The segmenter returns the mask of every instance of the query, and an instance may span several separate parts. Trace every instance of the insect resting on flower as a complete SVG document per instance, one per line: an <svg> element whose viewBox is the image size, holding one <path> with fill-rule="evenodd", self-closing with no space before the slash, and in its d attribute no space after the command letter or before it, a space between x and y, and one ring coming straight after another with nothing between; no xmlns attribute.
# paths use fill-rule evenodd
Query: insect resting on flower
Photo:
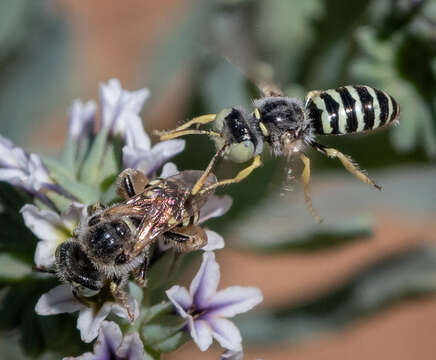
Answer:
<svg viewBox="0 0 436 360"><path fill-rule="evenodd" d="M213 193L213 189L192 195L192 188L204 173L200 171L190 170L162 179L158 178L151 181L140 171L126 168L118 177L118 193L125 201L108 207L98 204L91 205L88 210L88 215L73 232L73 237L59 245L56 250L56 272L61 280L72 285L74 296L86 304L92 296L99 296L102 289L107 290L128 312L132 318L123 288L131 274L138 285L145 286L147 265L151 246L157 242L174 247L179 252L187 252L199 249L207 244L207 234L203 229L196 225L199 218L199 211ZM216 176L210 172L203 186L208 187L217 182Z"/></svg>

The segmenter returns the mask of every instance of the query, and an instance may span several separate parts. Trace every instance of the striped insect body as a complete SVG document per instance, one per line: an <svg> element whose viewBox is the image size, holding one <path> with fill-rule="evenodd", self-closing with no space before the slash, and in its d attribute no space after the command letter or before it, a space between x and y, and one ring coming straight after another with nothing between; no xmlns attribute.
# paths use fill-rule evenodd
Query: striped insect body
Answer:
<svg viewBox="0 0 436 360"><path fill-rule="evenodd" d="M400 115L399 105L393 97L384 91L365 85L349 85L334 89L311 91L307 94L304 104L300 99L287 97L277 92L264 92L264 97L254 101L254 109L251 113L239 106L231 109L225 109L216 115L210 114L197 117L170 131L158 132L162 141L190 134L205 134L211 137L215 143L217 150L204 173L210 172L218 159L223 157L240 164L252 159L252 163L237 174L234 178L218 181L213 187L240 182L262 164L261 159L263 144L268 144L275 155L285 157L289 168L293 157L298 156L304 165L301 177L304 188L306 204L313 216L320 221L312 206L310 194L310 161L304 150L309 147L313 148L330 158L337 158L348 171L360 180L376 188L381 189L368 175L358 167L350 157L337 150L316 142L316 135L343 135L370 131L398 123ZM194 193L199 190L205 177L201 178L193 188ZM213 124L213 131L199 129L200 125ZM193 125L198 127L194 130L189 128Z"/></svg>
<svg viewBox="0 0 436 360"><path fill-rule="evenodd" d="M322 91L313 91L308 94L305 106L315 134L326 135L341 135L373 130L399 121L399 106L395 99L385 92L368 86L359 85L357 86L346 86L335 89L331 89Z"/></svg>

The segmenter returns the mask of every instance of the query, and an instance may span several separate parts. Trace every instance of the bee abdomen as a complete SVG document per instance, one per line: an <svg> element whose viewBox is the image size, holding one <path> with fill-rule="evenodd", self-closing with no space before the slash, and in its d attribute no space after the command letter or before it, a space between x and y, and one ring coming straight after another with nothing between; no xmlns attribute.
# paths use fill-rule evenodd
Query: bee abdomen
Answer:
<svg viewBox="0 0 436 360"><path fill-rule="evenodd" d="M306 107L314 129L314 134L329 134L338 135L373 130L383 126L386 126L399 119L400 113L400 109L398 104L394 98L385 92L368 86L360 85L354 86L350 85L335 89L331 89L322 91L309 93L306 103Z"/></svg>

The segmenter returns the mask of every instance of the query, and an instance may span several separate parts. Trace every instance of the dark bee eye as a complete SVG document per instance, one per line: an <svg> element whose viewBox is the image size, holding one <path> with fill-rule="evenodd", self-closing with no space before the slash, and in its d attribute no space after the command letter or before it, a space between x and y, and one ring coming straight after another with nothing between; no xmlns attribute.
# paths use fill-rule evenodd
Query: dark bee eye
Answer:
<svg viewBox="0 0 436 360"><path fill-rule="evenodd" d="M88 226L93 226L97 224L100 220L100 218L98 215L93 217L88 221Z"/></svg>

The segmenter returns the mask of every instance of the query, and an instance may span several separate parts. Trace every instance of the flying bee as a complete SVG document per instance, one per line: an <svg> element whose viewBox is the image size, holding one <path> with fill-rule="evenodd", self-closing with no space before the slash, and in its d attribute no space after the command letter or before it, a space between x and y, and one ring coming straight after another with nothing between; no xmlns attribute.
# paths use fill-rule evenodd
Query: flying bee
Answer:
<svg viewBox="0 0 436 360"><path fill-rule="evenodd" d="M126 293L122 289L130 274L140 286L144 286L150 246L158 242L172 245L178 252L187 252L196 250L206 245L207 236L204 230L196 225L200 210L213 192L213 188L193 196L192 189L204 172L191 170L162 179L156 179L149 182L147 178L142 172L127 168L118 177L118 192L124 201L109 207L96 204L89 207L89 216L82 220L70 239L58 246L56 250L56 271L61 280L70 284L76 297L86 304L92 296L97 296L103 288L108 289L111 296L128 310L130 318L134 318L128 306ZM218 181L213 173L209 173L204 184L207 188Z"/></svg>
<svg viewBox="0 0 436 360"><path fill-rule="evenodd" d="M284 156L289 160L294 156L299 156L304 166L301 176L307 207L317 221L322 221L312 206L310 191L310 160L303 150L309 146L332 158L338 158L346 169L360 180L380 190L379 186L356 165L350 157L335 149L321 144L315 141L315 135L341 135L365 132L388 126L399 122L400 109L396 100L384 91L363 85L349 85L334 89L311 91L307 94L304 103L300 99L287 97L275 88L264 90L264 97L254 101L254 110L250 113L240 106L222 110L217 114L209 114L197 117L170 131L158 132L162 141L190 134L204 134L210 136L215 143L217 151L203 175L193 188L193 193L209 190L218 186L240 182L262 164L261 159L264 143L268 144L276 156ZM212 171L214 164L221 156L237 163L241 163L252 160L251 164L242 170L233 178L219 181L202 190L203 183L208 172ZM198 127L210 123L213 129L203 130Z"/></svg>

